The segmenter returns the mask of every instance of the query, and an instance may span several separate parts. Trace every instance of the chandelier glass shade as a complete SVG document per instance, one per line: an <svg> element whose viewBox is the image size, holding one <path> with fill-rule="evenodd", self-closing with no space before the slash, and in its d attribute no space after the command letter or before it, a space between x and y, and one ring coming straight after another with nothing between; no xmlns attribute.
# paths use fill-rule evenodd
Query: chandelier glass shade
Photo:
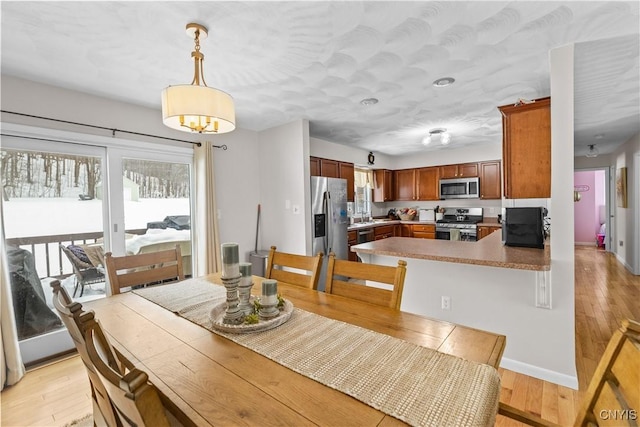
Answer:
<svg viewBox="0 0 640 427"><path fill-rule="evenodd" d="M187 34L195 39L195 49L191 55L194 59L194 77L191 84L170 86L164 89L161 94L162 102L163 123L170 128L188 132L207 133L226 133L235 130L235 112L233 98L225 92L217 89L208 87L204 81L203 72L203 62L204 56L200 51L199 39L207 37L207 29L201 25L191 23L186 26Z"/></svg>

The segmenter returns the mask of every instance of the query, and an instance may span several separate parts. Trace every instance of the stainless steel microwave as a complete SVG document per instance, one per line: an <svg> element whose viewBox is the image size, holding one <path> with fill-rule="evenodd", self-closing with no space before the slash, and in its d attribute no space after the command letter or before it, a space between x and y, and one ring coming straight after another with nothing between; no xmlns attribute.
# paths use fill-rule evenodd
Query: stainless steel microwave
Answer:
<svg viewBox="0 0 640 427"><path fill-rule="evenodd" d="M479 198L479 177L471 177L469 178L442 179L439 181L440 199L458 199Z"/></svg>

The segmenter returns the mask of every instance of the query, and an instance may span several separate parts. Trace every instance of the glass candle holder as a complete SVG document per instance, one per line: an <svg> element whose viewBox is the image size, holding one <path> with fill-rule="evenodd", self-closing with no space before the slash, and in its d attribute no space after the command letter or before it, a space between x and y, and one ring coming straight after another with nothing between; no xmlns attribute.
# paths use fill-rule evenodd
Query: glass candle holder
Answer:
<svg viewBox="0 0 640 427"><path fill-rule="evenodd" d="M237 243L224 243L221 245L222 271L222 277L229 278L236 277L240 275L239 266L239 251Z"/></svg>

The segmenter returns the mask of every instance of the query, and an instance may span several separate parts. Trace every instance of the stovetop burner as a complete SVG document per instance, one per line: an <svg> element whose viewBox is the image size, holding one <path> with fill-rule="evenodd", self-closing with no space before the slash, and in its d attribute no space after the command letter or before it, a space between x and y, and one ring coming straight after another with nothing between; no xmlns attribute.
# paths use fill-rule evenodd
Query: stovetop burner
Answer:
<svg viewBox="0 0 640 427"><path fill-rule="evenodd" d="M443 224L455 223L460 224L476 224L482 220L478 219L472 219L458 220L454 218L443 218L445 219L435 221L438 223Z"/></svg>

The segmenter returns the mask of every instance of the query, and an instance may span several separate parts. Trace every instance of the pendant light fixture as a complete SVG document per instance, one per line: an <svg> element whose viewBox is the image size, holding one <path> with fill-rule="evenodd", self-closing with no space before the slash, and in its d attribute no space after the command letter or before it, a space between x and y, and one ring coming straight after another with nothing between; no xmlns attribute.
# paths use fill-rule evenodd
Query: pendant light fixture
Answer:
<svg viewBox="0 0 640 427"><path fill-rule="evenodd" d="M186 132L209 133L215 133L219 134L233 131L235 127L235 114L233 98L227 93L217 89L208 87L204 79L203 70L204 55L200 51L200 40L206 38L208 34L206 27L195 23L189 23L186 27L187 35L195 40L195 48L191 55L194 60L194 76L191 84L169 86L162 91L162 105L163 123L168 127Z"/></svg>

